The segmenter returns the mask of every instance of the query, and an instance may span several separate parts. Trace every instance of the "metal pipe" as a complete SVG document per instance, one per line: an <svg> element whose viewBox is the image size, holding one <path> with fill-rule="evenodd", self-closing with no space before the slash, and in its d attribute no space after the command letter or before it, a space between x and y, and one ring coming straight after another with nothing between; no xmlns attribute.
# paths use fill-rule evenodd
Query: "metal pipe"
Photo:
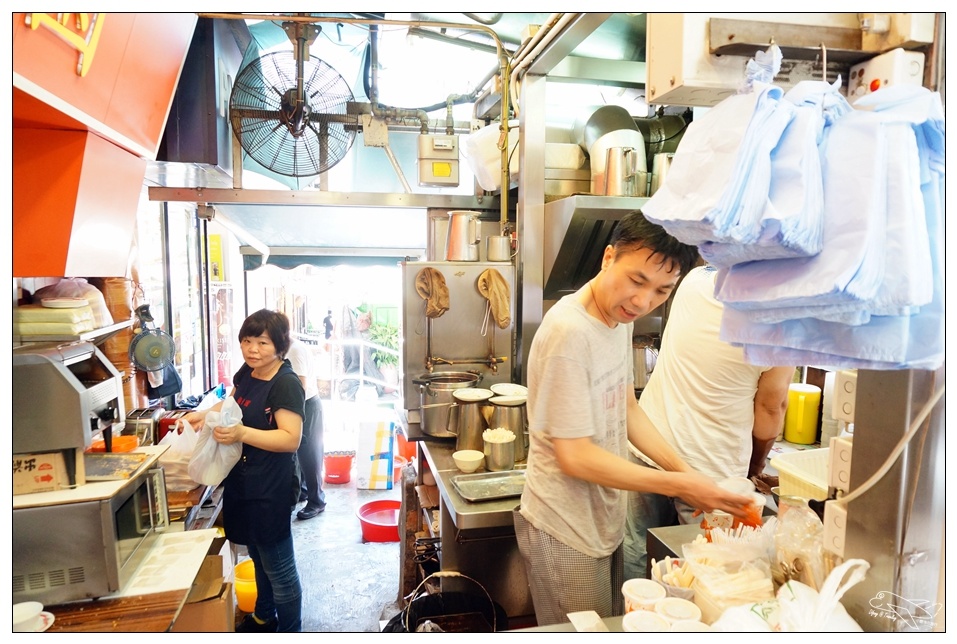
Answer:
<svg viewBox="0 0 957 644"><path fill-rule="evenodd" d="M377 74L378 62L378 44L377 40L378 30L378 25L371 25L369 29L370 47L370 102L373 106L377 105L378 101Z"/></svg>
<svg viewBox="0 0 957 644"><path fill-rule="evenodd" d="M527 53L521 56L513 62L513 68L511 74L511 83L512 91L516 91L519 83L519 76L523 70L531 64L542 50L551 43L578 14L574 13L564 13L552 24L545 25L533 38L539 38ZM512 99L516 107L516 116L520 111L516 94Z"/></svg>
<svg viewBox="0 0 957 644"><path fill-rule="evenodd" d="M502 114L503 170L505 181L502 186L500 201L502 226L507 226L508 201L508 128L507 124L510 113L508 85L510 65L509 56L496 32L487 26L433 21L422 21L400 20L346 18L339 16L314 16L302 15L280 16L273 14L254 14L201 12L196 15L205 18L235 20L257 20L272 21L281 20L289 22L320 23L324 22L375 25L389 25L419 27L446 28L479 31L490 35L496 44L496 50L499 57L502 89ZM427 117L423 123L427 128Z"/></svg>
<svg viewBox="0 0 957 644"><path fill-rule="evenodd" d="M390 147L387 143L383 147L401 182L406 193L412 194L411 188L405 177L403 171Z"/></svg>
<svg viewBox="0 0 957 644"><path fill-rule="evenodd" d="M484 25L488 25L495 24L502 19L503 13L496 13L492 14L489 18L481 18L478 14L472 13L464 13L463 11L463 15Z"/></svg>

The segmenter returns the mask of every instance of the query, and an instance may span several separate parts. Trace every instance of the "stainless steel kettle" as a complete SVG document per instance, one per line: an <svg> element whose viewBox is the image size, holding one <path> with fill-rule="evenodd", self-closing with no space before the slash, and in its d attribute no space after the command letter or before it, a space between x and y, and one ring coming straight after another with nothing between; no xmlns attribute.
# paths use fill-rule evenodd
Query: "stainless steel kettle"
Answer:
<svg viewBox="0 0 957 644"><path fill-rule="evenodd" d="M479 261L480 232L479 217L480 213L472 211L450 211L446 249L446 261Z"/></svg>
<svg viewBox="0 0 957 644"><path fill-rule="evenodd" d="M634 374L634 387L637 389L644 389L648 382L657 362L658 352L654 345L654 339L649 336L641 336L636 338L633 344Z"/></svg>
<svg viewBox="0 0 957 644"><path fill-rule="evenodd" d="M491 407L490 418L487 425L491 428L502 427L511 431L515 434L514 449L514 460L517 462L526 460L529 441L527 426L526 404L515 404L509 397L494 397L490 399Z"/></svg>

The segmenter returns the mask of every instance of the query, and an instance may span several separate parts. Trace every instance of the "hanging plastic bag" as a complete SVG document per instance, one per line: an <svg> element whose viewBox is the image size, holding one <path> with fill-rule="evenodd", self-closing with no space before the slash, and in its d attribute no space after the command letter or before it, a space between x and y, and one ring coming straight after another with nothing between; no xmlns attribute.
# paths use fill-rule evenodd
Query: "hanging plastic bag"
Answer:
<svg viewBox="0 0 957 644"><path fill-rule="evenodd" d="M198 441L197 433L188 422L183 421L183 429L178 432L174 427L160 440L159 445L169 445L169 449L160 456L159 461L164 469L167 490L175 492L186 492L194 489L200 484L191 478L188 469L191 458Z"/></svg>
<svg viewBox="0 0 957 644"><path fill-rule="evenodd" d="M226 398L219 412L211 411L207 414L204 427L200 433L188 467L189 476L202 484L215 486L220 484L239 460L242 453L242 443L237 442L229 445L218 443L212 436L213 428L220 426L226 427L239 424L242 419L241 409L232 396Z"/></svg>

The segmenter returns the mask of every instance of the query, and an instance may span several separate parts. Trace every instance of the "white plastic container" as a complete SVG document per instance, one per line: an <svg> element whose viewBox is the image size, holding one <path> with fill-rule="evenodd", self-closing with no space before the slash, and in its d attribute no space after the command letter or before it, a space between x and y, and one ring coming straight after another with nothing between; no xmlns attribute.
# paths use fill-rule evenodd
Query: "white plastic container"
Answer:
<svg viewBox="0 0 957 644"><path fill-rule="evenodd" d="M625 581L622 587L622 593L624 597L626 613L638 610L654 611L656 602L666 597L666 591L663 585L653 580L642 578L635 578Z"/></svg>
<svg viewBox="0 0 957 644"><path fill-rule="evenodd" d="M642 610L636 610L625 614L622 620L622 627L624 632L668 632L671 626L668 621L659 615L653 612Z"/></svg>
<svg viewBox="0 0 957 644"><path fill-rule="evenodd" d="M676 622L689 620L700 621L702 613L699 607L689 600L677 597L666 597L657 601L655 605L655 612L665 618L671 625Z"/></svg>

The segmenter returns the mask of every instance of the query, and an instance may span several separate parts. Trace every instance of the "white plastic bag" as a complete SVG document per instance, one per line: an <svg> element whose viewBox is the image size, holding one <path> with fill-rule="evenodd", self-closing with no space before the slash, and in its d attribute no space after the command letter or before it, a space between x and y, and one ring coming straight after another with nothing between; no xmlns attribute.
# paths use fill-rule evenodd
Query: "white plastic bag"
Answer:
<svg viewBox="0 0 957 644"><path fill-rule="evenodd" d="M39 301L45 298L77 298L87 300L93 312L96 326L100 327L111 326L114 322L102 292L83 278L63 278L58 283L38 289L34 295L34 300Z"/></svg>
<svg viewBox="0 0 957 644"><path fill-rule="evenodd" d="M228 427L240 423L242 419L242 412L234 398L231 396L226 398L220 411L212 411L207 414L204 427L199 436L188 466L189 476L205 485L219 485L239 460L242 453L242 442L226 445L216 442L212 435L213 428L220 426Z"/></svg>
<svg viewBox="0 0 957 644"><path fill-rule="evenodd" d="M833 569L826 579L819 592L804 584L793 580L782 585L777 594L778 604L779 630L785 632L861 632L862 628L847 612L840 600L847 590L863 580L870 565L867 561L860 559L850 559Z"/></svg>
<svg viewBox="0 0 957 644"><path fill-rule="evenodd" d="M169 449L160 456L159 461L164 469L167 490L177 492L189 491L197 487L199 483L192 479L188 471L189 464L195 447L198 441L197 433L188 422L183 421L183 428L180 433L173 427L160 441L159 445L170 445Z"/></svg>

